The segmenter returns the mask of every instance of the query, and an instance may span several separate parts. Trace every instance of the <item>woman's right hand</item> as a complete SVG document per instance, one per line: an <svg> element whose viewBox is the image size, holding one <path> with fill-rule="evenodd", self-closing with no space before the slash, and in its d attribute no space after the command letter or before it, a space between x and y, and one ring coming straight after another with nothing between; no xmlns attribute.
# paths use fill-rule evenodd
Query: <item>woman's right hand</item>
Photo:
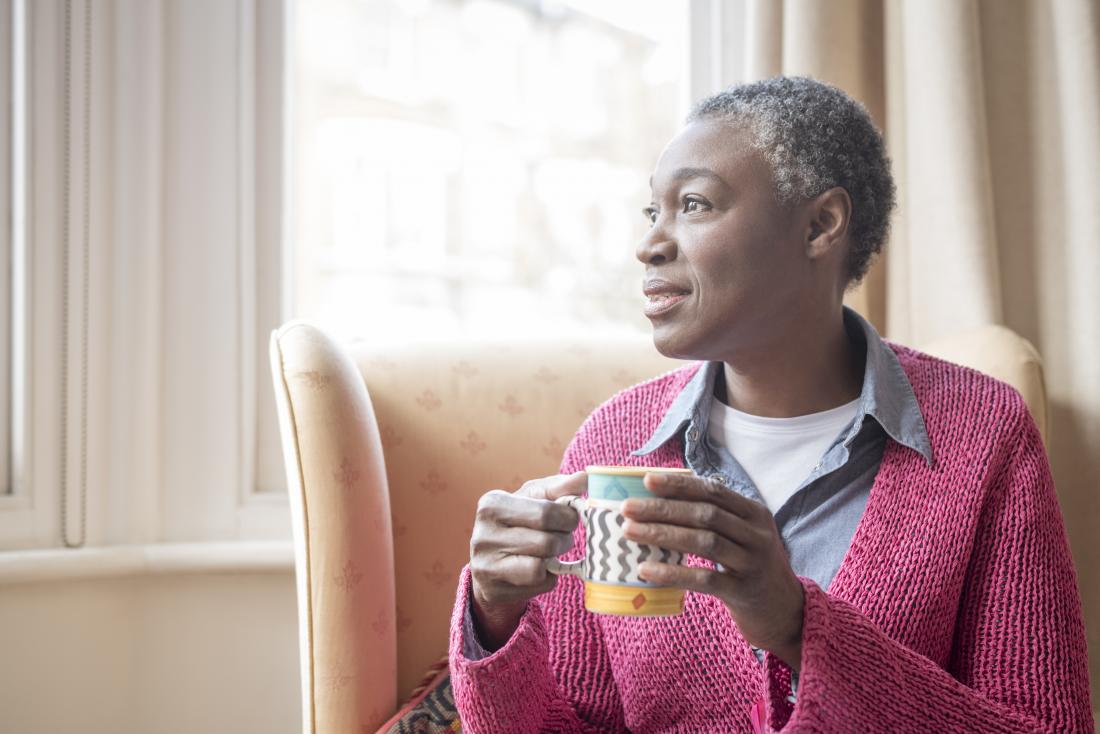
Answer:
<svg viewBox="0 0 1100 734"><path fill-rule="evenodd" d="M586 475L583 471L568 475L560 475L529 481L513 493L497 489L486 493L479 500L471 540L472 609L481 644L488 650L495 650L504 645L517 628L529 599L553 589L558 578L546 570L545 560L564 554L573 546L572 536L580 517L572 507L554 502L558 497L583 494L586 488Z"/></svg>

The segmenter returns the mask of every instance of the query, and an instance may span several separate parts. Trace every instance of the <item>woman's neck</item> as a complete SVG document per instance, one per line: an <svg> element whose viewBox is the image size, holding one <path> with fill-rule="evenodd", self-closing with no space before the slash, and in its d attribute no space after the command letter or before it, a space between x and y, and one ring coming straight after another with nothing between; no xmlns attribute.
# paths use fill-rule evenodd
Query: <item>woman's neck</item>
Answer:
<svg viewBox="0 0 1100 734"><path fill-rule="evenodd" d="M729 406L746 413L766 417L794 417L823 411L851 402L861 393L865 364L866 345L848 336L841 311L834 316L816 323L812 320L803 321L794 329L758 349L741 351L724 362L723 383L716 385L716 396Z"/></svg>

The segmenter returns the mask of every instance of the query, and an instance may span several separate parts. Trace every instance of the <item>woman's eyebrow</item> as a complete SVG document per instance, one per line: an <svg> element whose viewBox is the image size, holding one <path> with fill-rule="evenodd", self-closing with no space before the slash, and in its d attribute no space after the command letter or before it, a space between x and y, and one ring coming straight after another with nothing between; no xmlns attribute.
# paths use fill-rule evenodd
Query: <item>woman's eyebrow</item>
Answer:
<svg viewBox="0 0 1100 734"><path fill-rule="evenodd" d="M683 167L673 172L669 178L670 182L674 183L697 178L705 178L713 181L727 188L728 186L723 178L709 169L694 167ZM652 189L654 178L650 177L650 188Z"/></svg>

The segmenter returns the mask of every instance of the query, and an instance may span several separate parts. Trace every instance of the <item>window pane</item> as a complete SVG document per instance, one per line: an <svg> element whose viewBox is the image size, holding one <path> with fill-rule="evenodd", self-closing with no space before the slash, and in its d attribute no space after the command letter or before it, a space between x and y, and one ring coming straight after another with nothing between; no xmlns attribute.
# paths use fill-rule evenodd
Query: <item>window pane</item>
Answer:
<svg viewBox="0 0 1100 734"><path fill-rule="evenodd" d="M555 335L648 330L641 308L641 269L632 254L647 225L639 210L649 202L648 179L657 156L683 116L685 18L683 4L649 0L538 2L530 0L301 0L296 10L294 237L295 314L317 320L342 337L398 338L404 335Z"/></svg>

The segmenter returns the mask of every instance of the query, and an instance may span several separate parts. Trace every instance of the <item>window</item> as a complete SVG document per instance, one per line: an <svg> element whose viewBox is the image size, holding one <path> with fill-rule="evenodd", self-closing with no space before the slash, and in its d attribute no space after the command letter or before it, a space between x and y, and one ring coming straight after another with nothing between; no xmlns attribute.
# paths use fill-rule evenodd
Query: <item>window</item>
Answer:
<svg viewBox="0 0 1100 734"><path fill-rule="evenodd" d="M390 339L409 335L566 335L583 323L586 333L649 329L640 311L640 269L631 254L647 226L639 210L649 202L648 179L657 156L684 116L687 18L681 5L658 0L549 2L530 0L376 0L302 0L296 8L293 227L294 313L321 322L340 338Z"/></svg>
<svg viewBox="0 0 1100 734"><path fill-rule="evenodd" d="M683 116L700 74L688 75L687 23L708 25L712 0L671 3L649 0L302 0L285 3L136 3L124 13L96 13L94 3L0 0L0 548L286 538L289 524L267 364L266 332L288 316L317 319L339 338L517 334L649 330L640 313L640 269L631 256L644 227L651 165Z"/></svg>
<svg viewBox="0 0 1100 734"><path fill-rule="evenodd" d="M0 220L0 253L11 271L11 290L0 280L1 315L11 338L0 338L0 360L19 382L12 392L14 492L0 498L0 550L66 546L286 538L290 530L276 436L265 334L280 321L283 40L286 3L135 3L123 13L99 13L95 3L0 0L0 126L0 146L11 144L11 166L0 165Z"/></svg>

